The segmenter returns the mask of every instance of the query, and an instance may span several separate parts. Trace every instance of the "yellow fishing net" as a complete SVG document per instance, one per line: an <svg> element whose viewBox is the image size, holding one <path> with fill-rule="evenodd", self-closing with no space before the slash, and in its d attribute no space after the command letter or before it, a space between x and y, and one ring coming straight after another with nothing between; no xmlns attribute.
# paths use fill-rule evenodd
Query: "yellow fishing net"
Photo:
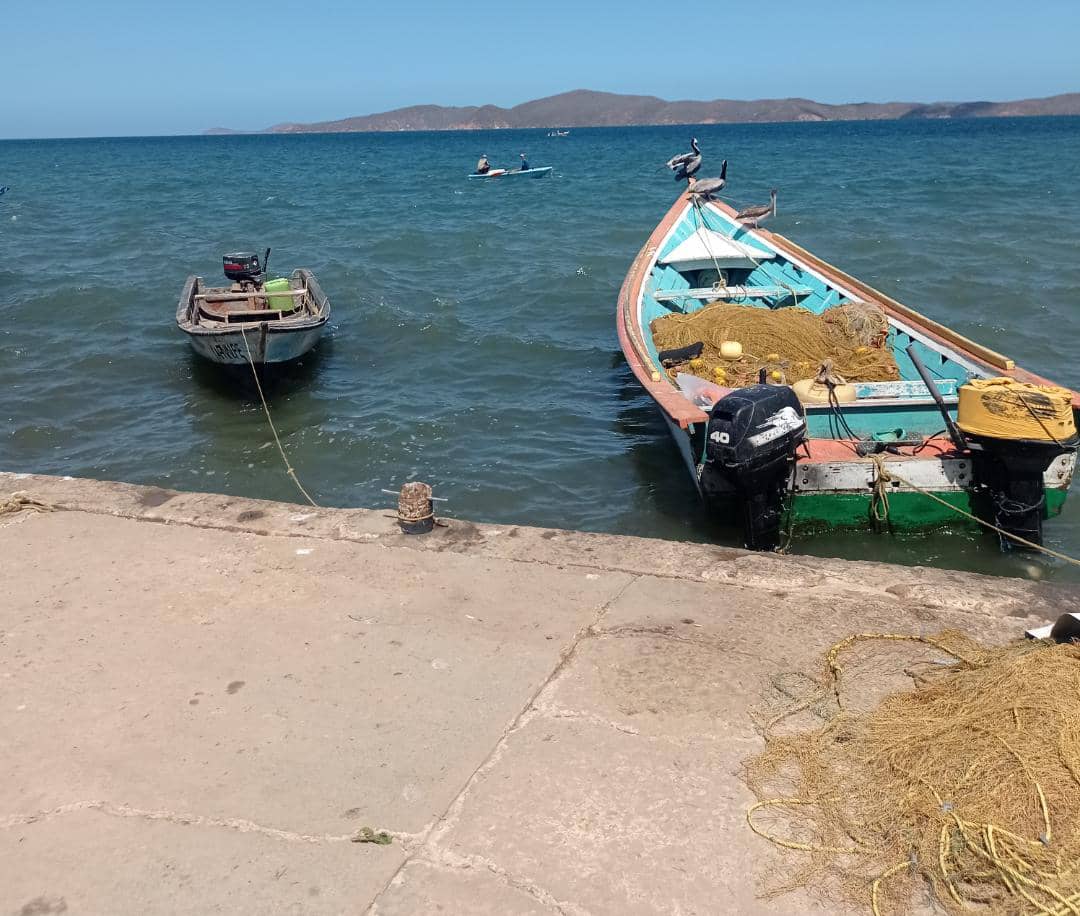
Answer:
<svg viewBox="0 0 1080 916"><path fill-rule="evenodd" d="M675 313L655 319L650 326L658 351L681 348L699 342L705 344L700 357L669 367L669 374L687 372L732 388L757 383L760 368L776 374L771 380L789 383L814 377L821 363L831 359L834 369L848 381L897 381L900 376L895 359L885 343L889 329L882 309L867 303L850 303L829 308L820 316L798 306L772 309L716 301L690 314ZM720 346L726 341L736 341L742 346L742 355L736 358L721 357Z"/></svg>
<svg viewBox="0 0 1080 916"><path fill-rule="evenodd" d="M999 648L986 648L953 631L932 638L859 633L828 651L822 680L777 686L785 708L763 715L766 751L746 763L745 776L760 801L747 814L752 828L786 851L775 893L803 885L833 894L882 916L925 911L928 892L937 912L1009 914L1013 916L1080 916L1080 646L1023 642ZM904 676L910 688L880 696L872 695L888 667ZM818 723L801 731L793 727L801 718L810 717Z"/></svg>

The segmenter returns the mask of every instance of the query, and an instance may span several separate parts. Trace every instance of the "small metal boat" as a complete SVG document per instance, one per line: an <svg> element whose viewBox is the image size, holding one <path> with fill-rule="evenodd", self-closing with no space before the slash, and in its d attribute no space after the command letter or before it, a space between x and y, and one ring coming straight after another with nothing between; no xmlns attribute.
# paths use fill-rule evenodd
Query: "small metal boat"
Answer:
<svg viewBox="0 0 1080 916"><path fill-rule="evenodd" d="M628 364L661 413L701 497L717 516L741 527L746 547L774 550L788 531L794 538L830 528L909 529L976 525L972 517L997 528L1002 547L1042 545L1043 520L1061 512L1077 460L1076 414L1080 396L1017 366L1011 359L964 337L823 261L783 236L757 227L760 219L775 215L775 204L739 211L699 193L690 186L652 232L630 267L618 298L617 330ZM840 309L870 309L881 319L877 339L853 352L889 361L887 380L827 379L827 363L783 363L779 354L744 354L729 333L699 334L714 314L733 327L729 310L737 306L749 332L764 326L753 318L759 311L765 321L835 321ZM664 353L653 336L673 327L691 327L697 343ZM743 361L739 383L725 388L725 368L734 353ZM825 398L803 396L820 381Z"/></svg>
<svg viewBox="0 0 1080 916"><path fill-rule="evenodd" d="M486 173L470 173L467 178L471 179L521 178L540 178L544 177L553 171L553 167L538 167L540 168L523 169L493 169Z"/></svg>
<svg viewBox="0 0 1080 916"><path fill-rule="evenodd" d="M261 265L255 253L236 253L223 256L224 272L231 286L208 287L201 276L187 277L178 303L176 322L197 354L217 364L263 366L288 363L303 356L317 344L330 317L330 302L312 272L303 268L294 270L290 277L266 280L263 273L270 253L268 248Z"/></svg>

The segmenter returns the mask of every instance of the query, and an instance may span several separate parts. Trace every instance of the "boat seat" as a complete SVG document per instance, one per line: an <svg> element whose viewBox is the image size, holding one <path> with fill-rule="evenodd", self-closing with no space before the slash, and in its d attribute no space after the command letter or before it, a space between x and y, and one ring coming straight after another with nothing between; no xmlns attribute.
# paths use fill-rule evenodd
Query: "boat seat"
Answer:
<svg viewBox="0 0 1080 916"><path fill-rule="evenodd" d="M809 296L814 292L810 287L759 286L725 286L714 288L690 288L679 290L655 291L652 297L659 302L666 302L683 298L710 300L726 300L744 298L784 298L792 295Z"/></svg>
<svg viewBox="0 0 1080 916"><path fill-rule="evenodd" d="M255 295L243 300L229 300L225 301L208 299L199 301L199 315L211 320L227 322L248 322L273 321L294 315L297 311L302 310L302 305L296 308L282 311L266 308L266 297L261 295ZM259 306L260 300L264 305Z"/></svg>
<svg viewBox="0 0 1080 916"><path fill-rule="evenodd" d="M903 380L901 381L869 382L859 382L853 383L856 389L857 400L891 399L906 400L930 399L930 394L925 384L920 380ZM958 396L958 383L956 379L934 379L936 389L947 402L956 400Z"/></svg>

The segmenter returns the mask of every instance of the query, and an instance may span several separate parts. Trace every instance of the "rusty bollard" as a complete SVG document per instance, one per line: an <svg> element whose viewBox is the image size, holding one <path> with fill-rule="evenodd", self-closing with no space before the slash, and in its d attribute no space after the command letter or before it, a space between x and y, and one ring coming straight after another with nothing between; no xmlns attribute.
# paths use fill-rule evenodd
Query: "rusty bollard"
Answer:
<svg viewBox="0 0 1080 916"><path fill-rule="evenodd" d="M430 532L433 528L435 521L433 509L432 488L428 484L421 482L409 482L402 486L399 497L398 510L398 520L403 532L407 534L421 534Z"/></svg>

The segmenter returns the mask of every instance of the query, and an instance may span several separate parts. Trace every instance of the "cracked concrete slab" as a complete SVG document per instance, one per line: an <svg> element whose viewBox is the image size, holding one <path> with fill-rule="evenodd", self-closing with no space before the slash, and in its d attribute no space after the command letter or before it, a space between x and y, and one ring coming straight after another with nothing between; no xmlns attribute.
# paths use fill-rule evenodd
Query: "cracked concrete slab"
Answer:
<svg viewBox="0 0 1080 916"><path fill-rule="evenodd" d="M851 633L872 629L921 634L956 625L987 641L1002 641L1080 604L1077 588L872 564L757 556L709 546L458 522L423 538L406 538L379 512L319 509L126 485L0 474L0 496L18 488L43 507L0 515L0 726L6 738L0 762L0 911L115 913L523 913L840 913L804 895L761 900L761 882L779 861L777 851L746 828L747 791L738 777L740 762L761 747L750 712L784 686L785 673L815 670L821 650ZM361 826L390 831L390 846L348 842Z"/></svg>
<svg viewBox="0 0 1080 916"><path fill-rule="evenodd" d="M509 576L503 564L328 541L314 542L146 523L79 513L46 513L0 529L0 553L5 570L14 571L0 617L0 727L5 737L0 819L92 800L185 816L252 822L283 833L347 835L363 825L389 829L407 839L435 822L560 660L563 648L628 581L623 573L587 578L582 572L515 567ZM346 853L364 857L368 847L345 843ZM6 867L22 868L20 846ZM365 888L370 899L388 874Z"/></svg>
<svg viewBox="0 0 1080 916"><path fill-rule="evenodd" d="M55 913L136 916L153 913L199 916L211 913L342 914L357 912L357 901L368 898L371 887L387 880L405 859L401 847L381 847L341 842L292 842L235 829L111 815L98 810L85 809L0 831L0 861L4 862L0 884L0 913Z"/></svg>
<svg viewBox="0 0 1080 916"><path fill-rule="evenodd" d="M372 909L372 916L422 916L426 914L449 914L468 913L472 916L553 916L558 910L540 901L527 890L516 886L481 864L439 865L420 859L414 859L408 863Z"/></svg>

